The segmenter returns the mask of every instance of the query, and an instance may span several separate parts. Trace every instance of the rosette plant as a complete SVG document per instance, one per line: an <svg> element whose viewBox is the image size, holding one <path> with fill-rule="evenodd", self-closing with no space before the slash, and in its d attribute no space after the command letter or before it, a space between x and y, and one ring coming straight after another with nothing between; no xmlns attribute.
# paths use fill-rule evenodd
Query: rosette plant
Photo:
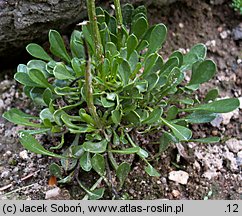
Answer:
<svg viewBox="0 0 242 216"><path fill-rule="evenodd" d="M136 139L137 134L147 135L158 131L162 134L159 141L161 147L157 149L157 154L166 149L170 143L195 142L219 142L219 137L211 137L196 139L192 137L191 125L210 122L215 118L218 113L224 113L232 111L239 106L239 100L235 98L218 100L218 90L212 89L203 100L197 94L200 84L205 83L213 77L216 71L216 65L212 60L206 59L206 47L202 44L198 44L192 47L188 53L184 55L179 51L174 51L167 59L163 59L159 52L166 39L167 29L164 24L149 25L146 8L142 6L135 8L131 4L126 4L121 8L119 0L114 0L116 17L99 7L95 9L95 0L87 0L89 22L82 23L81 30L74 30L70 39L70 44L66 45L58 32L54 30L49 31L50 55L38 44L31 43L27 47L27 51L36 59L29 61L27 65L19 64L14 79L23 85L25 94L34 102L40 111L36 117L14 108L4 113L4 118L16 124L27 126L32 129L19 131L19 138L22 145L28 150L35 153L60 158L60 165L54 163L50 167L51 173L59 178L60 183L70 182L75 178L88 195L84 199L100 199L103 195L104 189L99 186L101 181L106 182L116 196L131 169L131 162L120 159L120 155L137 155L145 163L144 170L151 176L161 176L158 172L150 163L151 154ZM88 172L93 169L101 176L91 189L86 188L82 181L78 176L80 172ZM47 148L34 137L35 134L51 134L59 137L60 143ZM113 185L110 177L111 173L115 173L115 177L119 180L119 188ZM191 71L190 80L186 82L185 77L187 71ZM63 169L66 175L63 177Z"/></svg>

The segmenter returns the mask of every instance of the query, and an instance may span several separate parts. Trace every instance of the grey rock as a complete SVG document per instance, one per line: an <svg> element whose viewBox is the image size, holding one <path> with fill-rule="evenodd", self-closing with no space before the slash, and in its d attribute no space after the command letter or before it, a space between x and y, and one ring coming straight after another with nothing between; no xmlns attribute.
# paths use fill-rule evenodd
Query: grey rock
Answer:
<svg viewBox="0 0 242 216"><path fill-rule="evenodd" d="M8 170L6 170L1 173L1 178L8 178L10 175L10 171Z"/></svg>
<svg viewBox="0 0 242 216"><path fill-rule="evenodd" d="M242 38L242 22L241 24L237 26L237 27L233 29L232 33L233 39L237 41L237 40L241 40Z"/></svg>
<svg viewBox="0 0 242 216"><path fill-rule="evenodd" d="M34 40L37 41L45 41L47 38L49 29L55 28L56 30L62 29L66 30L69 25L74 23L83 18L86 11L84 7L84 0L64 0L60 1L54 0L45 1L39 0L33 1L25 0L17 1L13 4L11 0L7 0L0 4L0 56L4 56L8 55L13 56L17 54L17 49L21 48L23 49L26 45Z"/></svg>
<svg viewBox="0 0 242 216"><path fill-rule="evenodd" d="M237 153L237 159L236 157L237 164L240 168L242 165L242 151L241 151Z"/></svg>
<svg viewBox="0 0 242 216"><path fill-rule="evenodd" d="M19 170L19 168L17 167L15 167L12 172L16 174Z"/></svg>
<svg viewBox="0 0 242 216"><path fill-rule="evenodd" d="M234 138L228 140L227 139L226 144L229 150L235 153L238 153L241 149L242 151L242 140L238 140Z"/></svg>
<svg viewBox="0 0 242 216"><path fill-rule="evenodd" d="M211 124L214 128L215 127L219 128L223 120L223 118L221 114L218 114L216 118L212 121L211 120Z"/></svg>

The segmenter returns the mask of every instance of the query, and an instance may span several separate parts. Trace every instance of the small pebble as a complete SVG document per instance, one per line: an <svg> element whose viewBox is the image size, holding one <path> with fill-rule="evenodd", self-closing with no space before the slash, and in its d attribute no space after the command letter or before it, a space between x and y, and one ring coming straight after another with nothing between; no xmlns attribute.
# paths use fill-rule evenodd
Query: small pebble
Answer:
<svg viewBox="0 0 242 216"><path fill-rule="evenodd" d="M221 123L222 123L223 119L222 115L220 114L217 115L217 116L211 123L212 126L215 127L219 128Z"/></svg>
<svg viewBox="0 0 242 216"><path fill-rule="evenodd" d="M159 180L156 182L159 186L161 183L161 181Z"/></svg>
<svg viewBox="0 0 242 216"><path fill-rule="evenodd" d="M8 150L9 151L5 151L7 152L2 156L7 156L8 157L12 155L12 152Z"/></svg>
<svg viewBox="0 0 242 216"><path fill-rule="evenodd" d="M211 134L214 136L217 136L218 135L218 131L216 130L212 130Z"/></svg>
<svg viewBox="0 0 242 216"><path fill-rule="evenodd" d="M8 170L4 171L3 171L1 175L1 178L8 178L10 175L10 171Z"/></svg>
<svg viewBox="0 0 242 216"><path fill-rule="evenodd" d="M187 172L183 171L173 171L169 173L169 180L175 181L175 182L186 185L189 177L189 174Z"/></svg>
<svg viewBox="0 0 242 216"><path fill-rule="evenodd" d="M227 140L225 143L230 151L235 152L233 153L238 153L241 149L242 151L242 140L238 140L234 138Z"/></svg>
<svg viewBox="0 0 242 216"><path fill-rule="evenodd" d="M131 189L130 188L129 193L133 195L135 193L134 189Z"/></svg>
<svg viewBox="0 0 242 216"><path fill-rule="evenodd" d="M29 158L27 150L24 150L19 153L20 158L24 159L25 160Z"/></svg>
<svg viewBox="0 0 242 216"><path fill-rule="evenodd" d="M177 190L173 190L172 193L172 195L176 198L180 196L180 192Z"/></svg>
<svg viewBox="0 0 242 216"><path fill-rule="evenodd" d="M227 30L223 31L220 33L221 40L222 39L226 39L230 33L230 31L229 30L225 31Z"/></svg>
<svg viewBox="0 0 242 216"><path fill-rule="evenodd" d="M208 47L215 47L216 45L216 40L209 40L211 41L208 41L204 44Z"/></svg>
<svg viewBox="0 0 242 216"><path fill-rule="evenodd" d="M182 28L184 28L184 24L183 23L179 23L179 27Z"/></svg>
<svg viewBox="0 0 242 216"><path fill-rule="evenodd" d="M48 199L56 197L60 195L61 189L57 187L56 188L49 190L46 192L45 199Z"/></svg>
<svg viewBox="0 0 242 216"><path fill-rule="evenodd" d="M16 166L13 170L13 173L17 173L19 170L18 166L17 168Z"/></svg>

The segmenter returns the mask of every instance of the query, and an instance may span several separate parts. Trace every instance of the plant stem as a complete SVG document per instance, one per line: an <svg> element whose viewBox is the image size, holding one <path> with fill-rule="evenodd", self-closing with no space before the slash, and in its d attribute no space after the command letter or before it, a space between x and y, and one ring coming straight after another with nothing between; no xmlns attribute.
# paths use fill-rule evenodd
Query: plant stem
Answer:
<svg viewBox="0 0 242 216"><path fill-rule="evenodd" d="M102 124L100 119L96 111L96 107L94 106L93 97L92 81L91 64L91 58L89 54L87 45L85 40L84 39L84 43L86 58L86 65L85 78L85 82L86 98L87 106L89 111L93 118L96 123L97 127L100 129L102 129Z"/></svg>
<svg viewBox="0 0 242 216"><path fill-rule="evenodd" d="M119 0L114 0L115 9L116 13L116 16L118 23L119 26L122 26L123 22L122 14L120 2Z"/></svg>
<svg viewBox="0 0 242 216"><path fill-rule="evenodd" d="M121 9L120 0L114 0L114 1L116 16L118 24L118 31L117 35L118 39L118 49L120 49L122 45L122 28L123 22L122 13Z"/></svg>
<svg viewBox="0 0 242 216"><path fill-rule="evenodd" d="M102 46L100 34L97 21L95 5L95 0L86 0L88 12L89 21L91 25L92 30L94 38L94 42L96 50L96 55L99 63L101 64L103 60L102 51L103 47Z"/></svg>

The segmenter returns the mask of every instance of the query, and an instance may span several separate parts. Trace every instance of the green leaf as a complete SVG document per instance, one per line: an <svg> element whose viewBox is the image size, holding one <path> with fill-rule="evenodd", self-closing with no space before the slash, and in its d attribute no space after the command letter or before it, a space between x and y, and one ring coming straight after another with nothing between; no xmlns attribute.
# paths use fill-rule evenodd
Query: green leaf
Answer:
<svg viewBox="0 0 242 216"><path fill-rule="evenodd" d="M218 97L219 93L219 90L217 89L213 89L211 90L207 93L205 97L204 102L209 102L210 100L214 100Z"/></svg>
<svg viewBox="0 0 242 216"><path fill-rule="evenodd" d="M63 39L62 38L60 34L55 30L51 30L50 29L49 34L50 50L53 54L69 63L70 63L71 59L69 55L66 50Z"/></svg>
<svg viewBox="0 0 242 216"><path fill-rule="evenodd" d="M102 44L104 47L106 43L111 42L110 32L106 24L104 23L101 25L106 27L104 28L101 30L100 29L100 33Z"/></svg>
<svg viewBox="0 0 242 216"><path fill-rule="evenodd" d="M103 107L107 108L115 106L115 103L107 100L105 97L101 97L101 102Z"/></svg>
<svg viewBox="0 0 242 216"><path fill-rule="evenodd" d="M2 116L9 121L16 124L39 128L44 127L40 124L38 124L30 122L29 119L40 119L37 117L35 117L27 114L15 108L13 108L3 114Z"/></svg>
<svg viewBox="0 0 242 216"><path fill-rule="evenodd" d="M53 116L54 115L50 112L49 108L46 108L42 110L39 115L41 120L44 121L45 119L49 119L51 123L52 122L54 121Z"/></svg>
<svg viewBox="0 0 242 216"><path fill-rule="evenodd" d="M159 141L160 141L159 152L159 153L163 152L168 148L171 143L177 143L177 139L171 134L164 131Z"/></svg>
<svg viewBox="0 0 242 216"><path fill-rule="evenodd" d="M120 110L113 110L111 113L111 118L114 124L119 124L121 121L122 116Z"/></svg>
<svg viewBox="0 0 242 216"><path fill-rule="evenodd" d="M130 25L132 20L132 14L134 10L134 8L132 4L125 4L124 6L123 4L122 10L123 20L123 24L126 25Z"/></svg>
<svg viewBox="0 0 242 216"><path fill-rule="evenodd" d="M73 58L71 61L71 65L75 73L76 77L84 76L84 69L85 71L84 67L85 67L82 61L81 61L77 58Z"/></svg>
<svg viewBox="0 0 242 216"><path fill-rule="evenodd" d="M42 88L34 87L35 88L31 88L29 91L30 98L33 100L36 105L42 106L46 106L46 105L43 99L43 94L45 90L46 89Z"/></svg>
<svg viewBox="0 0 242 216"><path fill-rule="evenodd" d="M80 93L80 89L75 87L72 88L67 86L62 88L60 87L55 87L54 92L58 95L65 96L70 95L74 95L72 96L76 95L79 95Z"/></svg>
<svg viewBox="0 0 242 216"><path fill-rule="evenodd" d="M136 82L136 86L134 86L138 89L139 93L144 92L146 92L148 87L148 84L146 80L142 80L144 81L140 81Z"/></svg>
<svg viewBox="0 0 242 216"><path fill-rule="evenodd" d="M160 119L161 116L163 112L164 111L160 108L156 108L158 109L154 109L150 114L149 117L145 119L142 123L145 124L149 124L147 125L157 123Z"/></svg>
<svg viewBox="0 0 242 216"><path fill-rule="evenodd" d="M50 131L50 128L42 128L44 129L30 130L19 130L19 132L25 132L31 135L41 134L45 134L45 133Z"/></svg>
<svg viewBox="0 0 242 216"><path fill-rule="evenodd" d="M195 104L194 103L194 100L189 98L181 98L183 99L178 99L177 101L182 104L191 105Z"/></svg>
<svg viewBox="0 0 242 216"><path fill-rule="evenodd" d="M157 24L152 31L149 39L149 43L148 54L154 53L155 52L159 50L164 42L166 38L167 29L165 25L163 24Z"/></svg>
<svg viewBox="0 0 242 216"><path fill-rule="evenodd" d="M167 120L171 120L175 119L178 113L179 109L174 105L173 105L170 107L169 108L167 112L167 116L166 118Z"/></svg>
<svg viewBox="0 0 242 216"><path fill-rule="evenodd" d="M89 30L87 26L85 25L83 25L82 28L82 32L84 36L85 40L86 40L90 47L92 52L96 51L95 50L95 46L94 44L92 35L91 35Z"/></svg>
<svg viewBox="0 0 242 216"><path fill-rule="evenodd" d="M140 117L141 121L141 122L148 118L149 114L149 112L147 110L143 109L137 109L136 111Z"/></svg>
<svg viewBox="0 0 242 216"><path fill-rule="evenodd" d="M130 123L135 125L140 123L140 117L137 112L136 112L132 110L133 111L131 111L127 114L124 116L125 120L126 120Z"/></svg>
<svg viewBox="0 0 242 216"><path fill-rule="evenodd" d="M148 91L150 91L155 88L159 80L159 76L155 73L150 74L148 77L144 78L148 81Z"/></svg>
<svg viewBox="0 0 242 216"><path fill-rule="evenodd" d="M198 66L192 69L192 74L191 79L189 83L189 85L201 84L202 83L206 82L211 79L214 75L216 71L216 64L211 60L206 60L202 62L201 61Z"/></svg>
<svg viewBox="0 0 242 216"><path fill-rule="evenodd" d="M148 152L143 149L139 147L139 151L136 153L142 158L147 158L149 156Z"/></svg>
<svg viewBox="0 0 242 216"><path fill-rule="evenodd" d="M183 60L182 71L189 70L191 69L193 64L198 61L204 60L206 56L207 50L206 46L203 44L198 44L194 46L193 46L189 52L185 55Z"/></svg>
<svg viewBox="0 0 242 216"><path fill-rule="evenodd" d="M47 63L41 60L30 60L27 64L27 66L28 70L33 69L37 69L41 71L45 77L46 78L50 77L50 75L46 69L47 64L45 64Z"/></svg>
<svg viewBox="0 0 242 216"><path fill-rule="evenodd" d="M158 54L157 53L153 53L151 54L147 57L145 61L144 70L142 74L142 77L146 77L150 75L150 71L151 71L154 65L158 58Z"/></svg>
<svg viewBox="0 0 242 216"><path fill-rule="evenodd" d="M45 88L43 95L43 99L47 106L48 105L49 105L52 99L52 93L50 89L48 87L46 90Z"/></svg>
<svg viewBox="0 0 242 216"><path fill-rule="evenodd" d="M83 121L89 124L94 125L96 124L94 120L91 115L88 115L85 110L86 109L80 109L79 112L79 116L81 117L82 121Z"/></svg>
<svg viewBox="0 0 242 216"><path fill-rule="evenodd" d="M79 58L84 58L85 56L85 52L82 40L82 32L78 31L79 30L74 30L72 33L70 41L70 48L73 56Z"/></svg>
<svg viewBox="0 0 242 216"><path fill-rule="evenodd" d="M192 142L207 143L216 143L220 141L220 137L205 137L207 138L193 139L189 140Z"/></svg>
<svg viewBox="0 0 242 216"><path fill-rule="evenodd" d="M78 145L79 143L79 136L78 138L79 134L73 141L71 145L72 155L78 159L82 156L85 152L82 145Z"/></svg>
<svg viewBox="0 0 242 216"><path fill-rule="evenodd" d="M133 12L133 16L137 15L138 14L143 14L145 17L147 14L147 10L145 6L143 5L141 5L137 7Z"/></svg>
<svg viewBox="0 0 242 216"><path fill-rule="evenodd" d="M120 143L120 139L118 135L115 131L114 129L113 132L113 144L114 146L118 146Z"/></svg>
<svg viewBox="0 0 242 216"><path fill-rule="evenodd" d="M29 74L30 79L34 81L34 82L39 84L41 86L47 88L53 89L53 87L48 81L45 77L43 73L40 70L36 69L30 69L28 74Z"/></svg>
<svg viewBox="0 0 242 216"><path fill-rule="evenodd" d="M212 121L216 118L217 114L217 113L210 112L206 111L196 111L192 113L184 118L184 120L188 121L189 123L196 124L211 122Z"/></svg>
<svg viewBox="0 0 242 216"><path fill-rule="evenodd" d="M61 164L65 171L70 171L70 170L74 169L77 164L78 159L77 161L77 159L72 156L74 156L73 151L73 146L70 146L69 148L64 151L63 156L64 156L66 157L61 159Z"/></svg>
<svg viewBox="0 0 242 216"><path fill-rule="evenodd" d="M179 65L179 59L176 57L172 57L174 58L170 58L160 69L160 73L162 76L169 75L173 69Z"/></svg>
<svg viewBox="0 0 242 216"><path fill-rule="evenodd" d="M108 52L110 52L110 55L113 57L117 56L119 53L117 50L117 48L115 44L111 42L108 42L105 47L105 51Z"/></svg>
<svg viewBox="0 0 242 216"><path fill-rule="evenodd" d="M89 172L92 168L90 153L88 152L84 152L84 153L81 157L79 161L81 167L84 171Z"/></svg>
<svg viewBox="0 0 242 216"><path fill-rule="evenodd" d="M68 183L73 182L73 178L75 173L73 170L69 175L62 179L58 181L58 183L63 184L64 184Z"/></svg>
<svg viewBox="0 0 242 216"><path fill-rule="evenodd" d="M169 59L173 57L174 57L178 58L179 62L178 68L179 67L180 68L182 66L183 62L183 54L179 51L174 51L169 58Z"/></svg>
<svg viewBox="0 0 242 216"><path fill-rule="evenodd" d="M87 133L92 132L97 130L97 129L91 126L87 126L83 125L85 126L80 126L78 127L80 128L76 129L69 128L70 133L76 134Z"/></svg>
<svg viewBox="0 0 242 216"><path fill-rule="evenodd" d="M110 61L106 58L105 57L103 64L102 65L101 76L104 81L108 75L109 77L110 67Z"/></svg>
<svg viewBox="0 0 242 216"><path fill-rule="evenodd" d="M30 151L34 153L39 154L45 155L57 158L66 158L66 157L53 153L47 150L31 135L25 132L20 132L19 135L20 141L24 148L25 148Z"/></svg>
<svg viewBox="0 0 242 216"><path fill-rule="evenodd" d="M103 156L99 154L95 154L92 158L91 161L93 169L101 176L105 176L105 161Z"/></svg>
<svg viewBox="0 0 242 216"><path fill-rule="evenodd" d="M54 163L53 163L49 166L50 174L59 178L62 178L62 175L61 168L58 164Z"/></svg>
<svg viewBox="0 0 242 216"><path fill-rule="evenodd" d="M63 63L57 63L55 67L54 68L53 72L55 77L60 80L74 80L75 78L69 71Z"/></svg>
<svg viewBox="0 0 242 216"><path fill-rule="evenodd" d="M30 43L26 48L26 49L30 55L32 55L34 57L44 60L48 61L52 61L53 60L45 51L42 47L37 44L33 43Z"/></svg>
<svg viewBox="0 0 242 216"><path fill-rule="evenodd" d="M146 31L148 27L148 23L146 19L143 17L138 18L135 22L132 23L131 32L132 33L135 35L136 35L136 36L139 40L141 37Z"/></svg>
<svg viewBox="0 0 242 216"><path fill-rule="evenodd" d="M185 141L189 140L192 136L192 131L187 128L186 127L175 124L172 123L165 120L166 119L161 118L165 125L167 125L172 131L179 141Z"/></svg>
<svg viewBox="0 0 242 216"><path fill-rule="evenodd" d="M88 189L83 185L82 184L79 180L78 182L79 184L82 189L88 194L88 198L91 200L97 200L103 197L103 196L105 189L106 188L101 188L93 190L90 190Z"/></svg>
<svg viewBox="0 0 242 216"><path fill-rule="evenodd" d="M156 177L159 177L161 175L155 170L157 169L153 168L148 162L148 166L145 167L145 170L148 175Z"/></svg>
<svg viewBox="0 0 242 216"><path fill-rule="evenodd" d="M105 139L99 142L92 142L88 141L83 143L83 146L84 150L92 153L101 153L105 152L107 147L108 141Z"/></svg>
<svg viewBox="0 0 242 216"><path fill-rule="evenodd" d="M131 165L128 163L124 162L120 164L117 169L116 174L120 182L120 188L122 187L131 169Z"/></svg>
<svg viewBox="0 0 242 216"><path fill-rule="evenodd" d="M136 49L137 52L140 52L145 50L145 48L147 48L149 44L147 40L141 40L139 44Z"/></svg>
<svg viewBox="0 0 242 216"><path fill-rule="evenodd" d="M119 71L118 71L121 78L121 82L122 81L124 85L127 85L129 80L129 78L131 74L131 68L129 64L126 60L123 59L122 63L119 66Z"/></svg>
<svg viewBox="0 0 242 216"><path fill-rule="evenodd" d="M122 150L110 150L110 152L122 154L131 154L138 153L140 151L140 147L136 146L138 147L127 148Z"/></svg>
<svg viewBox="0 0 242 216"><path fill-rule="evenodd" d="M230 98L228 99L224 99L216 101L206 104L202 104L192 108L184 109L184 111L189 111L202 110L217 113L225 113L230 112L234 110L240 106L240 101L236 98Z"/></svg>
<svg viewBox="0 0 242 216"><path fill-rule="evenodd" d="M136 48L138 44L138 40L136 36L133 34L132 34L128 37L127 42L127 59L129 59L131 55Z"/></svg>
<svg viewBox="0 0 242 216"><path fill-rule="evenodd" d="M24 72L18 72L14 75L14 79L20 83L26 86L37 87L41 87L41 85L35 82L31 79L30 78L28 74Z"/></svg>

